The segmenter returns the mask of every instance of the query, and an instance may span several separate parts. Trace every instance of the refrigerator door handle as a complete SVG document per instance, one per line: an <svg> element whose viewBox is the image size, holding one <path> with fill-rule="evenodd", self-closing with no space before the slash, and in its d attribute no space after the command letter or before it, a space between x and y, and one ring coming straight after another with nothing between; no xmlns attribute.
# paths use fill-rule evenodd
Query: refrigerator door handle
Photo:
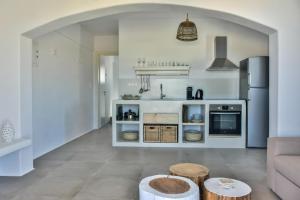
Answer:
<svg viewBox="0 0 300 200"><path fill-rule="evenodd" d="M251 79L252 81L251 77L251 73L248 73L248 84L250 88L252 84L251 83Z"/></svg>

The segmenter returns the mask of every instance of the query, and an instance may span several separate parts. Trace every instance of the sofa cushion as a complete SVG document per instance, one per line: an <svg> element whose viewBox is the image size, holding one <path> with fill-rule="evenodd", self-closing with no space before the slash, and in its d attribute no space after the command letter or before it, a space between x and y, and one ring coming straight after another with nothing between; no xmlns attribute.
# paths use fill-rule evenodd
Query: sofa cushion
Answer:
<svg viewBox="0 0 300 200"><path fill-rule="evenodd" d="M295 184L299 186L300 186L300 156L296 156L294 155L290 156L286 155L281 155L279 156L275 156L274 161L274 166L277 171Z"/></svg>

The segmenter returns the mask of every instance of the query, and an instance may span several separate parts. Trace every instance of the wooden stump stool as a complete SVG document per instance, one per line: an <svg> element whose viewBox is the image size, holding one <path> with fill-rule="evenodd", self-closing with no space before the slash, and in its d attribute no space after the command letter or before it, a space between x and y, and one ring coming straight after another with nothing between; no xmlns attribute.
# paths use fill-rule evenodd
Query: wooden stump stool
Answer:
<svg viewBox="0 0 300 200"><path fill-rule="evenodd" d="M170 166L169 170L171 175L178 176L180 176L188 178L198 185L200 190L200 196L202 200L203 198L203 185L205 180L209 178L209 169L206 167L202 165L191 163L181 163L177 164Z"/></svg>
<svg viewBox="0 0 300 200"><path fill-rule="evenodd" d="M139 187L139 200L169 200L173 199L188 200L199 200L199 187L194 182L189 179L183 177L164 175L157 175L153 176L147 177L140 182Z"/></svg>
<svg viewBox="0 0 300 200"><path fill-rule="evenodd" d="M227 188L223 187L220 183L219 178L210 178L204 182L204 199L207 200L251 200L251 189L247 184L237 180L231 179L233 182L231 187Z"/></svg>

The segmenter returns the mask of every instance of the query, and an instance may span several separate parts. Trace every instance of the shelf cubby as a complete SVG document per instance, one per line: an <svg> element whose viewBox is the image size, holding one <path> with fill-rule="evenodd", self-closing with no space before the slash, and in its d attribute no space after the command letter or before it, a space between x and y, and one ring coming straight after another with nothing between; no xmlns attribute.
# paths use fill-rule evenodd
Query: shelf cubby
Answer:
<svg viewBox="0 0 300 200"><path fill-rule="evenodd" d="M183 104L182 109L182 121L183 125L205 125L205 105L203 104Z"/></svg>
<svg viewBox="0 0 300 200"><path fill-rule="evenodd" d="M116 104L116 122L119 123L130 123L139 122L140 116L140 108L138 104ZM128 119L128 117L126 117L126 113L127 113L131 112L136 114L136 118L132 119Z"/></svg>
<svg viewBox="0 0 300 200"><path fill-rule="evenodd" d="M201 125L184 125L183 123L182 130L182 139L183 143L204 143L205 141L205 126ZM201 135L201 139L199 140L193 141L191 140L187 140L186 137L186 131L189 131L187 130L200 131L199 135L200 133Z"/></svg>
<svg viewBox="0 0 300 200"><path fill-rule="evenodd" d="M194 103L190 104L183 104L182 107L182 142L185 143L204 143L205 141L205 124L206 126L205 119L205 104L197 104ZM201 140L194 140L196 141L186 139L186 131L188 131L189 130L196 131L200 131L201 136Z"/></svg>
<svg viewBox="0 0 300 200"><path fill-rule="evenodd" d="M132 123L133 124L127 123L117 123L116 127L117 135L117 141L120 142L137 143L139 143L140 138L139 137L139 125L137 122L136 124ZM124 139L122 135L123 133L123 131L133 131L137 132L137 139L135 140L128 140Z"/></svg>

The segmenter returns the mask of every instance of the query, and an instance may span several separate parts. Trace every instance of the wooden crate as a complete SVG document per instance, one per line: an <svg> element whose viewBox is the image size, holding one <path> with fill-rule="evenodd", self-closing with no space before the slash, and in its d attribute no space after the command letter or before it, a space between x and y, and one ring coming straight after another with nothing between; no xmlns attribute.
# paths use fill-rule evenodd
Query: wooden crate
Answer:
<svg viewBox="0 0 300 200"><path fill-rule="evenodd" d="M144 123L149 124L178 124L179 120L179 118L178 114L174 113L145 113L144 116Z"/></svg>
<svg viewBox="0 0 300 200"><path fill-rule="evenodd" d="M144 141L145 143L149 142L147 143L154 142L160 142L160 126L158 125L144 125Z"/></svg>
<svg viewBox="0 0 300 200"><path fill-rule="evenodd" d="M175 125L163 125L161 126L160 137L160 141L163 143L176 143L178 142L177 137L178 139L177 134L178 136L177 126Z"/></svg>

